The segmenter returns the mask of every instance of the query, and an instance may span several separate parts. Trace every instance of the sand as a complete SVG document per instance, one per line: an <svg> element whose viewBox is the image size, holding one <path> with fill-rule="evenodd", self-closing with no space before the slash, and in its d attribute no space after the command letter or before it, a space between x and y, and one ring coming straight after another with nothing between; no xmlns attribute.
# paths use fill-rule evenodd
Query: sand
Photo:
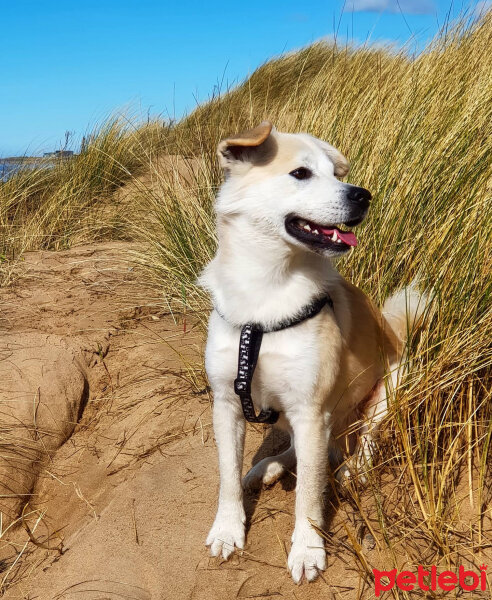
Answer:
<svg viewBox="0 0 492 600"><path fill-rule="evenodd" d="M2 481L9 483L9 498L1 498L3 519L0 553L0 575L6 599L141 600L218 600L234 598L348 599L375 597L371 582L362 573L351 539L357 539L368 564L383 565L386 559L350 502L338 502L329 485L326 492L328 569L315 584L294 585L285 566L293 524L295 475L291 474L271 488L246 495L249 534L245 551L228 562L210 558L203 543L214 516L218 483L217 459L211 424L211 399L207 388L191 384L184 366L202 364L203 332L170 316L142 283L127 254L132 246L122 242L79 247L65 252L37 252L26 255L25 274L16 284L0 293L1 408L5 433L0 462ZM268 427L248 425L244 471L260 459L282 448L286 440Z"/></svg>

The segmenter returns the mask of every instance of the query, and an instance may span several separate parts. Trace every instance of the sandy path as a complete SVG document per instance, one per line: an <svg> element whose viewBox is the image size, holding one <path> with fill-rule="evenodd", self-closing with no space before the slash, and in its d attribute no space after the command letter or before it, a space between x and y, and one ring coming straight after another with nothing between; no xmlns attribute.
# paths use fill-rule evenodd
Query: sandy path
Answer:
<svg viewBox="0 0 492 600"><path fill-rule="evenodd" d="M193 330L183 333L183 328L154 303L127 259L127 244L111 243L56 253L41 252L27 255L27 276L0 295L2 307L1 327L10 335L36 333L64 336L86 364L90 393L82 415L71 436L58 450L47 453L25 517L34 539L53 549L46 550L30 542L24 526L2 536L11 543L0 545L0 582L13 581L4 597L9 599L52 600L136 599L141 600L174 599L285 598L300 599L373 597L373 592L362 583L343 523L347 523L355 533L360 525L350 506L343 505L330 525L329 567L324 577L312 585L294 586L285 567L292 529L295 479L292 475L273 488L245 498L250 522L246 552L227 563L209 558L203 544L214 516L218 479L215 449L211 427L210 399L206 390L195 390L184 376L183 367L172 346L192 362L200 362L202 337ZM245 467L284 444L280 435L267 429L248 427ZM327 492L327 512L332 511L333 495Z"/></svg>

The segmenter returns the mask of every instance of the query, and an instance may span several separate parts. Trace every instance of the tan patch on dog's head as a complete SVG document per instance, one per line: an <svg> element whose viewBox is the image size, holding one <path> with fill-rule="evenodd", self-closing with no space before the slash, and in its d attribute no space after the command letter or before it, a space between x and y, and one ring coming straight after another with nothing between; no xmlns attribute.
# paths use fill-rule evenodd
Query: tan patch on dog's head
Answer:
<svg viewBox="0 0 492 600"><path fill-rule="evenodd" d="M255 170L254 179L260 179L281 173L287 173L301 165L296 163L296 158L306 147L306 137L316 144L334 165L334 174L338 177L343 177L349 172L349 162L339 150L322 140L309 136L290 134L283 134L276 131L271 122L263 121L257 127L222 140L218 146L218 154L221 165L226 171L244 175L253 167L262 167L262 169Z"/></svg>

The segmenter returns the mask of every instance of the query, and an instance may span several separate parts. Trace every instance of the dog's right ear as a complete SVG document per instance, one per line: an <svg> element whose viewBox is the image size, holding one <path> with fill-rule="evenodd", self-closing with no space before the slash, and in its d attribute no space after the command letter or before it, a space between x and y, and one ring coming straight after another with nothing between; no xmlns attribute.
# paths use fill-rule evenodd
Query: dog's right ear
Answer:
<svg viewBox="0 0 492 600"><path fill-rule="evenodd" d="M221 166L225 169L229 170L236 164L241 163L252 162L253 157L260 147L269 137L273 128L272 122L264 121L256 127L221 141L218 146L218 154Z"/></svg>

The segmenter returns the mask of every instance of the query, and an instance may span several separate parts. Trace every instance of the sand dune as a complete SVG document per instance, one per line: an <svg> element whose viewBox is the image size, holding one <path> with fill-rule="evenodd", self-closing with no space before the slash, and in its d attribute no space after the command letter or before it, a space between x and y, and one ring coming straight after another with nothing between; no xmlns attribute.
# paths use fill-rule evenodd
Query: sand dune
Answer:
<svg viewBox="0 0 492 600"><path fill-rule="evenodd" d="M214 516L218 479L215 449L211 426L210 399L207 390L197 390L188 382L178 350L186 361L200 361L202 336L189 322L186 329L156 304L127 259L128 243L107 243L58 253L42 252L26 255L26 274L13 287L2 290L2 369L6 369L6 352L16 346L10 360L24 385L21 400L12 405L12 389L2 388L2 406L13 415L17 406L19 447L29 447L30 453L15 457L2 453L2 469L18 479L15 498L3 499L3 510L12 520L24 513L5 534L0 556L4 586L10 582L5 599L115 599L155 600L168 599L290 598L299 600L323 598L373 598L374 591L361 577L349 535L357 537L369 562L384 565L386 556L376 548L361 518L348 502L339 505L328 485L325 501L330 525L328 540L329 568L317 583L294 586L285 566L292 528L295 478L293 474L272 488L246 497L249 530L246 551L227 563L209 558L203 542ZM248 427L245 468L285 444L280 434L262 428Z"/></svg>

